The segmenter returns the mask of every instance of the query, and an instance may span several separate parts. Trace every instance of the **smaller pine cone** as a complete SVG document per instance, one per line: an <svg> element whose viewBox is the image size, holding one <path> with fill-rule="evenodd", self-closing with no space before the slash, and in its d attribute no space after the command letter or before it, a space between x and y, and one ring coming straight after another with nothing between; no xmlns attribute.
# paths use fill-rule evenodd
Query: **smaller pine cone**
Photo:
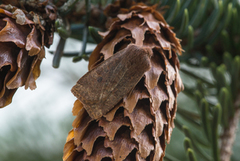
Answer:
<svg viewBox="0 0 240 161"><path fill-rule="evenodd" d="M128 9L119 9L116 17L112 19L111 25L108 32L102 33L103 41L99 43L91 55L89 61L89 69L98 68L98 65L120 51L128 48L132 43L140 48L147 48L153 53L150 59L151 65L151 69L146 72L131 92L129 93L105 115L98 119L91 118L85 109L83 104L78 100L74 103L73 114L76 117L72 125L73 129L69 132L64 149L63 161L162 161L165 154L166 141L169 143L172 131L174 127L174 120L177 108L177 95L183 88L182 82L179 73L179 61L176 53L181 54L182 49L179 41L160 13L155 10L155 6L149 7L141 3L132 6Z"/></svg>
<svg viewBox="0 0 240 161"><path fill-rule="evenodd" d="M44 46L48 47L52 44L53 34L53 25L56 18L56 9L48 5L41 6L45 10L42 9L35 12L32 11L28 12L19 8L15 7L11 5L5 5L1 4L0 7L0 108L4 107L11 103L14 94L18 88L25 85L25 89L29 88L33 90L36 86L35 80L39 77L40 73L40 65L42 60L45 56L45 51ZM51 11L51 14L46 13Z"/></svg>

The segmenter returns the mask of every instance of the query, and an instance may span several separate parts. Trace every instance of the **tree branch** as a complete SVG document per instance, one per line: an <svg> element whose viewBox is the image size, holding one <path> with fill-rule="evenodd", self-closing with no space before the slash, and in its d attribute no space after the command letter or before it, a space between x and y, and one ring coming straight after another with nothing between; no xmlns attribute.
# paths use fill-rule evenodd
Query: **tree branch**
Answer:
<svg viewBox="0 0 240 161"><path fill-rule="evenodd" d="M239 106L240 104L239 100L240 94L238 94L238 96L235 102L234 106L236 110L233 117L229 119L229 126L225 128L224 129L221 139L220 159L222 161L230 161L232 153L232 149L236 135L236 130L237 132L238 125L240 114L240 110Z"/></svg>

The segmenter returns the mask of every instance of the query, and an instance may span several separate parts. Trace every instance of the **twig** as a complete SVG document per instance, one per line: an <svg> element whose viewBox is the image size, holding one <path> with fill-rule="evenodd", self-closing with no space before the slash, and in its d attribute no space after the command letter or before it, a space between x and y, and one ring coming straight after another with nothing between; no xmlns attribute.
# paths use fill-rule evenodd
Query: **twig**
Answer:
<svg viewBox="0 0 240 161"><path fill-rule="evenodd" d="M61 37L57 47L56 53L55 51L54 55L52 65L54 68L58 68L59 67L61 58L63 54L64 46L65 48L66 39L65 39Z"/></svg>
<svg viewBox="0 0 240 161"><path fill-rule="evenodd" d="M240 103L239 101L240 93L239 93L235 103L234 105L236 109L236 110L233 117L229 119L229 126L225 128L224 129L221 139L220 159L222 161L230 161L232 153L232 148L235 140L237 128L238 128L238 124L240 115L240 109L239 107Z"/></svg>

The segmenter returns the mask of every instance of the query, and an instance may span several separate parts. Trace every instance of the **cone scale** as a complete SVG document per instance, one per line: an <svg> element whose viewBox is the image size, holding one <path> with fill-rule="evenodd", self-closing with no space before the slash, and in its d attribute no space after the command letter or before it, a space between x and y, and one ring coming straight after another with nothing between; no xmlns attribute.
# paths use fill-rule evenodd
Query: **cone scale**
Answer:
<svg viewBox="0 0 240 161"><path fill-rule="evenodd" d="M12 1L4 0L4 4L0 5L0 108L4 107L11 103L13 95L20 86L25 86L25 89L29 88L33 90L36 86L35 80L39 77L40 73L40 65L42 60L45 56L45 51L44 46L48 47L52 44L53 34L53 25L56 18L56 9L47 3L47 1L43 2L39 2L39 4L35 4L34 12L32 11L33 7L31 6L23 6L30 9L29 11L13 6L12 5L18 6L18 1Z"/></svg>
<svg viewBox="0 0 240 161"><path fill-rule="evenodd" d="M64 149L63 161L112 161L161 161L165 154L165 142L169 143L172 131L174 127L174 120L177 108L177 95L183 88L182 82L179 73L179 61L176 53L181 54L182 50L179 41L160 13L155 10L155 6L150 7L143 4L135 4L130 8L120 10L116 18L111 19L111 25L108 32L100 33L103 38L103 42L99 43L91 55L89 61L89 73L101 67L104 62L109 62L111 58L123 51L132 55L137 52L132 51L133 46L139 50L144 50L149 51L149 68L140 72L137 67L133 69L136 73L140 73L144 71L139 80L126 93L126 90L119 90L125 92L123 96L116 95L119 100L99 117L90 117L88 102L81 99L77 99L74 104L72 113L76 117L72 125L73 129L69 132ZM100 109L104 109L104 104L96 107ZM95 87L89 87L90 82L85 89L92 89ZM93 97L102 94L96 93ZM112 74L117 76L117 72ZM132 59L137 57L128 57ZM128 85L127 79L125 84Z"/></svg>

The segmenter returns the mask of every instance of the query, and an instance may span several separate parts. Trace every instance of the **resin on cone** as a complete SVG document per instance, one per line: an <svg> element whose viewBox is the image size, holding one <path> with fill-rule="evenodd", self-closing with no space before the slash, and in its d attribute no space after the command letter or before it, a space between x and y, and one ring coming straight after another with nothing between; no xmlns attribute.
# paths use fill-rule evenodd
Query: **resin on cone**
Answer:
<svg viewBox="0 0 240 161"><path fill-rule="evenodd" d="M5 106L11 103L12 98L18 87L25 86L25 88L35 89L36 85L35 80L39 77L40 73L40 65L42 60L45 56L45 51L44 46L48 47L52 44L53 34L53 28L54 22L56 18L56 9L46 3L38 6L38 9L34 8L35 12L31 11L27 11L13 6L7 3L9 1L5 0L5 4L0 5L0 108ZM10 1L13 3L17 3L17 1Z"/></svg>
<svg viewBox="0 0 240 161"><path fill-rule="evenodd" d="M118 54L121 50L130 51L131 46L138 48L146 49L151 51L150 62L150 67L143 75L134 87L126 94L104 115L98 119L93 119L86 110L82 101L76 99L72 112L76 117L72 125L73 129L69 132L64 149L63 161L162 161L165 154L166 141L169 143L172 131L174 127L174 120L177 108L177 95L183 88L182 82L179 73L179 61L176 53L181 54L182 50L179 41L160 13L155 10L155 6L150 7L143 4L136 4L128 9L119 9L117 16L111 19L111 25L108 32L101 33L103 40L95 49L91 55L89 61L89 70L95 70L100 67L103 62L109 60L114 54ZM103 106L98 108L104 109L104 104ZM91 85L90 89L95 89ZM97 96L102 93L96 93ZM124 88L124 84L123 86L118 88ZM117 75L117 73L112 74Z"/></svg>

